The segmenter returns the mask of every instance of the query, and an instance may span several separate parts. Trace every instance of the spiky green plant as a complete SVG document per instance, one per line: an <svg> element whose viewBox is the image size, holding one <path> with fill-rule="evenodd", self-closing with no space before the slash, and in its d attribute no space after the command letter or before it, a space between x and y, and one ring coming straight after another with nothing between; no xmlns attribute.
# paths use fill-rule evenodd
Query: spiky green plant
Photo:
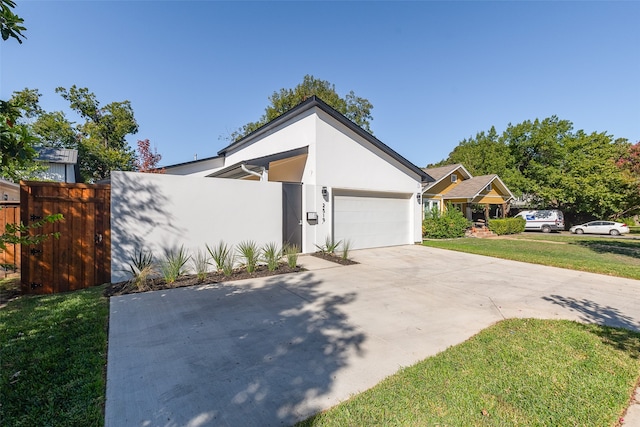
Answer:
<svg viewBox="0 0 640 427"><path fill-rule="evenodd" d="M207 245L205 245L215 264L217 271L221 271L224 269L224 265L231 251L227 244L223 241L220 241L216 247L212 248Z"/></svg>
<svg viewBox="0 0 640 427"><path fill-rule="evenodd" d="M198 250L191 258L193 269L195 271L197 279L200 281L202 281L206 279L208 271L209 264L209 257L206 251Z"/></svg>
<svg viewBox="0 0 640 427"><path fill-rule="evenodd" d="M148 265L139 270L137 275L130 279L128 283L132 285L139 291L146 291L150 288L147 285L150 279L155 273L154 268L153 270L153 265Z"/></svg>
<svg viewBox="0 0 640 427"><path fill-rule="evenodd" d="M287 265L292 269L297 267L298 255L301 249L296 245L290 245L288 244L283 248L283 252L287 259Z"/></svg>
<svg viewBox="0 0 640 427"><path fill-rule="evenodd" d="M233 273L233 271L235 263L235 258L236 260L235 254L228 252L224 260L222 260L222 263L221 270L225 277L230 277Z"/></svg>
<svg viewBox="0 0 640 427"><path fill-rule="evenodd" d="M316 247L320 248L321 252L330 254L334 254L336 250L341 243L341 241L335 241L332 236L327 236L325 239L325 243L323 247L319 247L317 244Z"/></svg>
<svg viewBox="0 0 640 427"><path fill-rule="evenodd" d="M278 268L279 261L282 255L282 251L278 247L278 246L275 242L271 242L264 245L262 249L262 253L263 259L267 266L268 271L274 271Z"/></svg>
<svg viewBox="0 0 640 427"><path fill-rule="evenodd" d="M348 261L348 256L350 251L351 245L351 241L347 239L345 239L342 243L342 249L341 258L346 261L347 259Z"/></svg>
<svg viewBox="0 0 640 427"><path fill-rule="evenodd" d="M154 257L152 251L146 251L143 249L137 248L132 255L130 255L128 264L130 273L134 279L144 270L148 267L152 267L154 261Z"/></svg>
<svg viewBox="0 0 640 427"><path fill-rule="evenodd" d="M181 276L188 272L186 265L191 257L186 252L182 245L179 250L166 250L164 259L161 263L161 272L163 277L167 283L173 283Z"/></svg>
<svg viewBox="0 0 640 427"><path fill-rule="evenodd" d="M261 250L257 244L253 241L244 241L239 243L236 249L239 253L239 255L243 258L245 267L248 273L253 273L260 258L261 254Z"/></svg>

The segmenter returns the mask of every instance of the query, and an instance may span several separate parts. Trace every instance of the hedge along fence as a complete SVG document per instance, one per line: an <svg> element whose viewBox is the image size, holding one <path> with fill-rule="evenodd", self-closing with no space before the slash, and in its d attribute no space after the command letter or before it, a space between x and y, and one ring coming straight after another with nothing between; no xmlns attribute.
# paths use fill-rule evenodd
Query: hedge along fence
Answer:
<svg viewBox="0 0 640 427"><path fill-rule="evenodd" d="M516 234L524 232L525 228L526 222L523 218L519 217L515 218L494 219L490 220L488 226L491 231L498 235Z"/></svg>

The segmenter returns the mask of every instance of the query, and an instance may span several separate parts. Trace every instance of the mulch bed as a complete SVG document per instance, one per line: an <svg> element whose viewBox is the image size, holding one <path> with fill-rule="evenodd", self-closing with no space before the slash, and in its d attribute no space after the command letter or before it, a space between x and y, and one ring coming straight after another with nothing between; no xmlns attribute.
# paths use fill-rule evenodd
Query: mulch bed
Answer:
<svg viewBox="0 0 640 427"><path fill-rule="evenodd" d="M310 254L313 256L329 261L343 265L348 265L359 264L358 262L348 259L344 259L341 257L335 254L324 252L317 252Z"/></svg>
<svg viewBox="0 0 640 427"><path fill-rule="evenodd" d="M127 281L111 284L105 288L104 295L108 297L127 294L170 289L190 286L204 284L209 284L254 278L266 277L271 276L290 273L305 271L302 267L291 268L286 264L281 264L275 271L269 271L266 266L257 266L255 271L251 274L247 273L245 269L236 269L229 277L221 273L209 273L206 278L202 280L198 279L196 275L187 275L179 277L174 283L168 283L162 278L153 278L146 281L144 288L139 289L132 283Z"/></svg>

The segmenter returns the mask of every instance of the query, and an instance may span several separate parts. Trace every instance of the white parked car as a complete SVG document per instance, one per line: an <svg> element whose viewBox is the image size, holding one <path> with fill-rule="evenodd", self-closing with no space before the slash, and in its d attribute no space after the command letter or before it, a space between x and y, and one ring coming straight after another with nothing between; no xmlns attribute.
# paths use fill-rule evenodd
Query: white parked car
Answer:
<svg viewBox="0 0 640 427"><path fill-rule="evenodd" d="M592 221L584 224L574 226L570 228L570 233L581 234L585 233L592 234L609 234L615 236L631 232L629 228L626 224L612 221Z"/></svg>

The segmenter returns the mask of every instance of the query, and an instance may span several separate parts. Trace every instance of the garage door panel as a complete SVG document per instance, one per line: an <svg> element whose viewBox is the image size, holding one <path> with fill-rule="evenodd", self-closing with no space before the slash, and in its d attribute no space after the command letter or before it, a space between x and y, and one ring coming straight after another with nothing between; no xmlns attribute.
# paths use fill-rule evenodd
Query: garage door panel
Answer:
<svg viewBox="0 0 640 427"><path fill-rule="evenodd" d="M410 201L406 196L398 195L398 197L378 197L352 196L343 195L334 197L334 235L337 240L349 240L353 249L398 245L410 243Z"/></svg>

